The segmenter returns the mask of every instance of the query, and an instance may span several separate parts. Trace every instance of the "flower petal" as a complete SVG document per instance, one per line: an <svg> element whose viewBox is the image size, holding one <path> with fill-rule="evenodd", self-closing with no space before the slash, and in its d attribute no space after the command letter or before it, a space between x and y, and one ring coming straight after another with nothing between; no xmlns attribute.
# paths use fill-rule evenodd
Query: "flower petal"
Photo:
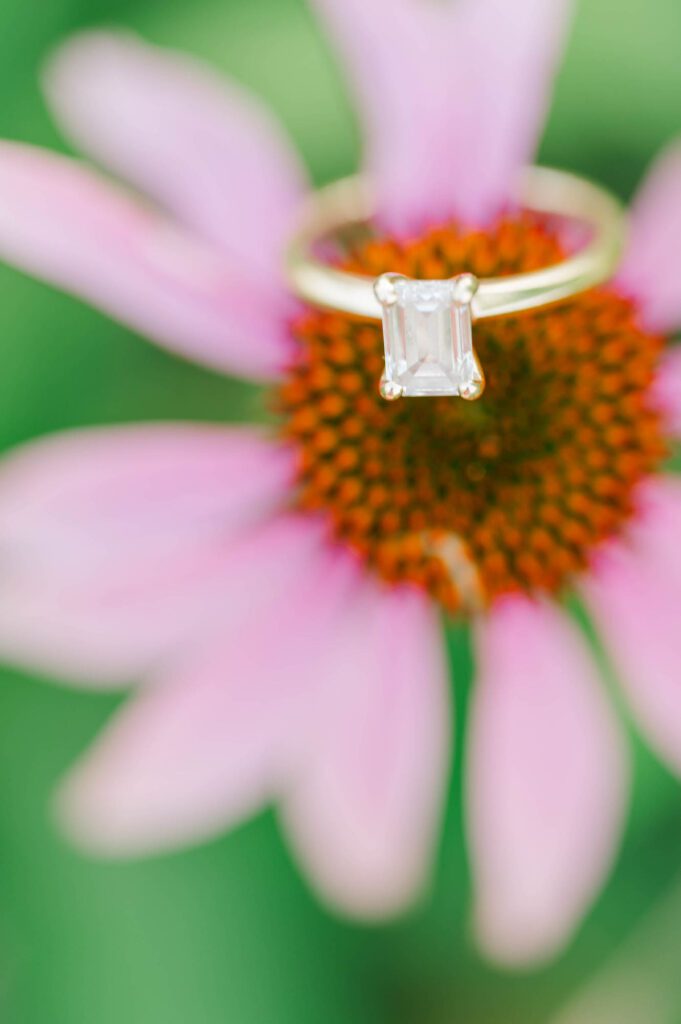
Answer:
<svg viewBox="0 0 681 1024"><path fill-rule="evenodd" d="M303 725L312 692L319 683L320 664L337 645L337 629L357 584L358 566L346 553L329 547L318 549L312 562L288 584L285 600L279 592L248 621L227 622L217 639L174 665L162 679L126 707L66 781L59 799L59 815L70 834L89 849L112 855L149 852L202 838L225 829L271 800L285 786L299 760Z"/></svg>
<svg viewBox="0 0 681 1024"><path fill-rule="evenodd" d="M324 898L334 906L358 916L379 917L403 908L419 891L429 870L448 774L451 727L447 676L439 619L423 596L417 591L380 589L372 585L329 669L323 701L325 705L314 736L312 763L283 805L283 822L296 851Z"/></svg>
<svg viewBox="0 0 681 1024"><path fill-rule="evenodd" d="M184 224L246 264L246 268L280 279L283 241L306 184L306 176L282 129L266 108L239 86L224 79L194 59L145 44L131 33L91 31L75 36L56 52L45 73L47 94L61 124L78 146L166 207Z"/></svg>
<svg viewBox="0 0 681 1024"><path fill-rule="evenodd" d="M386 227L403 235L419 231L426 223L454 217L481 224L495 216L509 201L520 168L532 158L548 105L550 84L571 5L570 0L463 0L447 4L421 0L315 0L316 6L328 22L353 77L364 118L369 170L376 178L381 218Z"/></svg>
<svg viewBox="0 0 681 1024"><path fill-rule="evenodd" d="M681 437L681 347L675 346L663 354L654 385L654 399L657 407L664 416L665 427L669 435L676 438Z"/></svg>
<svg viewBox="0 0 681 1024"><path fill-rule="evenodd" d="M172 350L225 371L265 378L276 376L291 356L293 345L285 325L290 309L283 298L210 246L204 245L74 162L21 144L0 142L0 257L78 296Z"/></svg>
<svg viewBox="0 0 681 1024"><path fill-rule="evenodd" d="M676 142L657 159L640 190L633 206L631 230L628 247L618 278L619 285L633 295L641 305L647 325L650 329L667 333L681 328L681 290L678 277L678 264L681 257L681 142Z"/></svg>
<svg viewBox="0 0 681 1024"><path fill-rule="evenodd" d="M194 641L248 600L238 574L254 559L260 565L262 589L269 588L273 557L290 561L292 566L319 538L310 522L284 520L256 530L257 521L270 516L283 502L293 474L292 456L255 433L240 429L161 425L76 432L26 446L7 459L0 470L0 547L3 569L0 579L0 651L8 659L70 678L107 683L125 681Z"/></svg>
<svg viewBox="0 0 681 1024"><path fill-rule="evenodd" d="M637 720L651 745L677 774L681 774L681 642L678 614L681 607L681 541L679 537L681 518L681 484L670 482L656 485L653 495L649 492L646 518L633 537L630 545L614 544L604 551L582 585L591 611Z"/></svg>
<svg viewBox="0 0 681 1024"><path fill-rule="evenodd" d="M551 956L566 943L609 871L623 825L627 764L620 736L583 640L564 614L553 607L513 597L493 610L477 632L480 672L475 693L469 737L468 811L473 872L477 889L476 928L480 944L493 959L509 964L528 964Z"/></svg>

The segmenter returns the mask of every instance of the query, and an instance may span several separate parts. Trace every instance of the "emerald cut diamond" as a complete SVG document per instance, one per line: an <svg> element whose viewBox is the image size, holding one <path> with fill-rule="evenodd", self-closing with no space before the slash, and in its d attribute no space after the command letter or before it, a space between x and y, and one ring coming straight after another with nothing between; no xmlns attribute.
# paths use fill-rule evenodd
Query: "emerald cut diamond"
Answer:
<svg viewBox="0 0 681 1024"><path fill-rule="evenodd" d="M473 275L464 274L449 280L415 280L396 274L384 274L376 280L375 293L382 306L385 354L385 372L381 382L381 394L386 398L429 396L460 396L467 399L479 398L484 386L484 378L473 348L473 325L472 302L479 284Z"/></svg>

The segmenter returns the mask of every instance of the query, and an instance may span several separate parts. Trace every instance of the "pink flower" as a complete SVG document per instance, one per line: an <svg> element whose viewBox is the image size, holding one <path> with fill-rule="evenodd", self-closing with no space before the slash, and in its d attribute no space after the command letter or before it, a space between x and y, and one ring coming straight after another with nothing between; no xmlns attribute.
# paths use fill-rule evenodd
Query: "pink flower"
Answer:
<svg viewBox="0 0 681 1024"><path fill-rule="evenodd" d="M467 743L467 818L475 891L476 937L489 955L509 963L538 961L565 945L606 877L624 827L630 764L622 733L583 635L548 586L531 586L549 563L521 547L473 557L485 538L458 537L463 564L419 555L414 568L391 568L378 542L369 551L329 516L317 470L353 424L325 425L308 448L263 430L172 424L80 431L24 446L0 470L0 651L17 663L104 688L139 679L143 686L65 781L58 802L61 819L82 844L109 855L152 851L209 836L276 800L284 831L306 872L325 901L351 914L372 917L399 911L427 881L450 771L450 698L437 601L451 607L462 597L456 570L471 571L487 607L473 617L478 667ZM5 259L85 299L158 342L216 369L278 384L290 412L297 368L306 357L291 322L301 315L282 279L282 247L306 187L305 174L276 124L257 102L196 64L133 39L95 32L69 42L47 72L48 95L62 126L84 150L152 201L145 203L82 165L20 144L0 144L0 253ZM561 0L461 0L455 7L412 0L316 0L344 53L364 115L369 172L376 178L381 228L411 250L409 239L452 218L482 229L477 245L506 206L518 169L533 156L569 5ZM582 463L569 462L558 499L574 538L605 511L611 467L602 464L602 431L633 477L610 527L599 520L599 543L573 540L589 558L575 578L621 679L632 713L652 746L674 770L681 771L681 636L675 619L681 598L681 485L633 459L649 457L646 438L657 435L648 379L625 376L640 355L628 352L609 377ZM627 336L648 344L650 332L670 332L681 323L677 266L681 246L681 151L666 153L637 200L629 251L613 291L579 323L589 344L621 329L597 317L624 317ZM681 431L681 361L673 348L660 364L654 394L669 438ZM344 331L361 331L315 313L307 328L348 349ZM581 472L606 503L579 510ZM493 587L511 558L515 585ZM417 520L430 515L431 502L409 507ZM318 488L309 500L299 500L303 482ZM551 532L520 536L530 547Z"/></svg>

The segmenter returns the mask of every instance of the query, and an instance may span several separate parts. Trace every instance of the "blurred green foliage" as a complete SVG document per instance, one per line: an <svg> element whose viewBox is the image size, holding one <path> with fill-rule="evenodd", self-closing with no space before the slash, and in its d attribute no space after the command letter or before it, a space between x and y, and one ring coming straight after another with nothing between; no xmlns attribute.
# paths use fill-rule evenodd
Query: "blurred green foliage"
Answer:
<svg viewBox="0 0 681 1024"><path fill-rule="evenodd" d="M470 660L466 631L453 627L449 636L457 698L458 753L447 827L440 850L435 885L426 905L391 927L361 929L331 918L315 903L288 858L271 813L200 849L139 863L107 864L85 861L59 839L49 822L49 796L56 780L91 740L119 698L78 693L4 670L0 682L0 1016L4 1024L280 1024L364 1024L483 1024L545 1021L566 996L599 965L673 880L681 857L681 804L678 787L638 745L636 797L627 842L612 881L569 953L550 969L523 977L497 973L478 960L467 938L468 884L461 826L461 763ZM335 61L301 0L55 0L45 4L0 0L0 135L64 148L48 118L37 87L40 60L65 35L89 24L121 23L154 40L199 54L252 87L279 112L319 181L351 169L358 157L358 131ZM0 447L47 432L82 424L166 418L247 419L260 414L256 392L167 355L92 311L6 268L0 268ZM582 0L570 50L559 81L541 159L587 172L629 196L656 150L681 130L681 6L677 0Z"/></svg>

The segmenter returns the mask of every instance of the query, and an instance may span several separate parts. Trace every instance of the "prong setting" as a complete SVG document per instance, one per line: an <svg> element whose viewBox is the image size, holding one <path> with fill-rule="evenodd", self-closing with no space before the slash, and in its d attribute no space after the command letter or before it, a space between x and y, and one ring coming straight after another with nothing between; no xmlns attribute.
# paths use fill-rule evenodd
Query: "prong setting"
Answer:
<svg viewBox="0 0 681 1024"><path fill-rule="evenodd" d="M404 388L399 384L389 380L383 375L379 383L379 393L384 400L392 402L402 398L404 394Z"/></svg>
<svg viewBox="0 0 681 1024"><path fill-rule="evenodd" d="M475 351L473 351L472 355L475 366L475 372L470 376L468 380L461 384L459 392L461 398L469 402L476 401L480 398L484 392L486 384L484 373Z"/></svg>
<svg viewBox="0 0 681 1024"><path fill-rule="evenodd" d="M478 279L475 275L468 273L464 273L452 279L453 286L452 293L453 302L458 306L470 306L479 288L480 283Z"/></svg>
<svg viewBox="0 0 681 1024"><path fill-rule="evenodd" d="M392 273L385 273L378 277L374 284L374 292L378 300L384 308L392 306L396 304L398 300L398 295L396 285L398 281L407 280L402 274Z"/></svg>

